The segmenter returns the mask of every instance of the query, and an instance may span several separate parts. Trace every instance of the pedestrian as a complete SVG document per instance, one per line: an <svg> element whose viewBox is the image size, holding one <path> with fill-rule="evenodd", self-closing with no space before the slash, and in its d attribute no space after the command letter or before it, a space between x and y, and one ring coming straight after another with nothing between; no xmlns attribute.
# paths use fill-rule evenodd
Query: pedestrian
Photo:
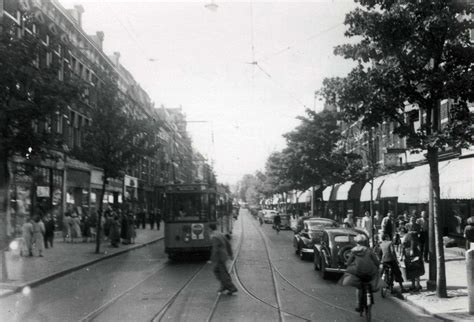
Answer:
<svg viewBox="0 0 474 322"><path fill-rule="evenodd" d="M85 243L89 242L89 238L91 237L91 224L90 217L86 214L82 217L81 224L82 232L81 230L83 241Z"/></svg>
<svg viewBox="0 0 474 322"><path fill-rule="evenodd" d="M277 232L278 234L280 230L281 221L281 217L278 211L275 216L273 221L273 225Z"/></svg>
<svg viewBox="0 0 474 322"><path fill-rule="evenodd" d="M147 214L146 208L143 208L140 214L140 215L139 219L141 223L142 229L145 229L146 228L146 224Z"/></svg>
<svg viewBox="0 0 474 322"><path fill-rule="evenodd" d="M135 243L136 231L134 223L133 225L134 219L134 218L132 214L129 214L128 218L127 216L128 223L127 228L128 226L127 239L128 239L130 244L134 244Z"/></svg>
<svg viewBox="0 0 474 322"><path fill-rule="evenodd" d="M471 246L471 243L474 243L474 216L472 216L467 219L467 223L464 229L464 236L466 240L466 250L469 250Z"/></svg>
<svg viewBox="0 0 474 322"><path fill-rule="evenodd" d="M44 224L39 215L36 215L33 221L32 226L33 224L32 235L32 242L35 246L38 252L39 257L43 257L44 243L44 238L45 228Z"/></svg>
<svg viewBox="0 0 474 322"><path fill-rule="evenodd" d="M346 228L355 228L355 225L352 212L348 212L346 217L343 221L343 226Z"/></svg>
<svg viewBox="0 0 474 322"><path fill-rule="evenodd" d="M395 237L396 230L393 213L390 209L387 214L383 219L381 223L381 226L382 234L385 234L389 236L392 241Z"/></svg>
<svg viewBox="0 0 474 322"><path fill-rule="evenodd" d="M33 225L30 217L26 217L25 220L24 224L22 226L22 230L23 246L20 252L22 256L33 256L32 249L33 229Z"/></svg>
<svg viewBox="0 0 474 322"><path fill-rule="evenodd" d="M158 207L157 212L155 218L156 223L157 227L157 230L160 230L162 217L161 212L161 211Z"/></svg>
<svg viewBox="0 0 474 322"><path fill-rule="evenodd" d="M153 209L152 211L151 209L148 215L148 218L150 226L151 231L152 230L154 229L155 219L155 215L156 209Z"/></svg>
<svg viewBox="0 0 474 322"><path fill-rule="evenodd" d="M63 225L62 229L63 233L63 241L66 242L72 241L72 233L71 229L72 225L72 219L70 211L66 211L63 218Z"/></svg>
<svg viewBox="0 0 474 322"><path fill-rule="evenodd" d="M129 215L123 213L121 218L120 219L120 236L122 240L122 244L126 244L125 245L130 243L129 232L130 231L128 226L129 226L130 223L128 219L131 215L131 212L128 212ZM133 226L133 222L132 220L132 224Z"/></svg>
<svg viewBox="0 0 474 322"><path fill-rule="evenodd" d="M422 211L421 216L417 221L421 228L421 231L419 235L420 248L423 254L423 258L425 262L428 262L429 258L428 259L429 251L429 223L428 214L426 211Z"/></svg>
<svg viewBox="0 0 474 322"><path fill-rule="evenodd" d="M221 285L218 291L219 293L222 292L227 291L229 296L233 294L233 293L238 291L233 283L230 275L227 269L227 262L233 257L232 250L229 240L221 233L217 231L217 225L212 222L209 226L211 232L212 250L211 257L211 261L214 265L213 271L216 277Z"/></svg>
<svg viewBox="0 0 474 322"><path fill-rule="evenodd" d="M103 225L102 225L104 233L104 240L106 240L109 238L110 232L110 228L115 214L111 213L110 210L106 210L105 213L105 220Z"/></svg>
<svg viewBox="0 0 474 322"><path fill-rule="evenodd" d="M74 243L75 238L81 238L81 219L78 214L77 211L74 211L71 217L73 219L70 221L71 233L71 242Z"/></svg>
<svg viewBox="0 0 474 322"><path fill-rule="evenodd" d="M112 246L116 248L119 247L121 234L120 229L120 224L118 215L114 215L114 216L110 218L109 234L108 235Z"/></svg>
<svg viewBox="0 0 474 322"><path fill-rule="evenodd" d="M54 220L51 215L49 213L45 216L45 220L44 225L45 225L44 242L45 248L53 247L54 238L55 224Z"/></svg>
<svg viewBox="0 0 474 322"><path fill-rule="evenodd" d="M404 261L406 272L406 276L408 280L411 280L412 284L409 291L420 291L422 288L420 284L420 276L424 275L425 272L423 258L419 246L419 240L418 235L419 231L415 230L410 230L404 237L402 244L402 254L400 259ZM415 225L413 229L418 229Z"/></svg>
<svg viewBox="0 0 474 322"><path fill-rule="evenodd" d="M362 229L366 232L369 237L369 240L372 240L373 232L373 228L372 219L370 214L369 211L365 211L364 216L362 219L361 226L362 224Z"/></svg>
<svg viewBox="0 0 474 322"><path fill-rule="evenodd" d="M381 261L383 265L391 267L392 272L395 282L399 283L400 287L400 292L402 293L406 291L403 285L403 279L402 275L397 258L397 256L393 244L388 235L382 235L382 241L380 245L381 253L382 251Z"/></svg>

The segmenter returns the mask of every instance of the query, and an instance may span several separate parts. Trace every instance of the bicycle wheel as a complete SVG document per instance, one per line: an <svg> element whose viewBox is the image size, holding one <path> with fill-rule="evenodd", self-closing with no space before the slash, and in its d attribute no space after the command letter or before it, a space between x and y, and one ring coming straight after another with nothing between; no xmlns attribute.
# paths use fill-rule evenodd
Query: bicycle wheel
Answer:
<svg viewBox="0 0 474 322"><path fill-rule="evenodd" d="M389 283L388 279L389 279L386 268L384 269L382 273L382 280L385 282L383 283L387 286L383 286L381 289L381 295L384 299L386 294L389 287Z"/></svg>

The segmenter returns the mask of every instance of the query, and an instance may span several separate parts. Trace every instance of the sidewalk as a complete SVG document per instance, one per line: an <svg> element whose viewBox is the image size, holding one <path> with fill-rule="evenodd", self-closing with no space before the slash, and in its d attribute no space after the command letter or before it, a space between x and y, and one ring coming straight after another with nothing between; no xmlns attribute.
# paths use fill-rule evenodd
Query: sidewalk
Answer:
<svg viewBox="0 0 474 322"><path fill-rule="evenodd" d="M100 249L102 254L95 254L95 242L83 243L82 238L78 239L76 243L65 243L62 238L56 238L53 248L44 249L44 257L23 257L19 255L19 251L11 251L7 252L7 265L9 281L5 283L0 283L0 297L7 296L13 293L21 291L25 286L34 287L50 280L69 273L110 257L138 248L157 241L164 237L164 225L162 225L161 230L139 229L136 230L137 236L134 244L128 245L121 244L118 248L111 247L109 241L102 241Z"/></svg>
<svg viewBox="0 0 474 322"><path fill-rule="evenodd" d="M465 253L459 248L449 248L445 250L447 289L448 287L448 298L442 299L437 297L435 291L426 291L426 282L429 276L429 268L427 263L425 263L425 275L420 279L424 290L419 293L411 293L403 294L408 303L420 309L426 313L445 321L474 321L474 315L468 315L467 279L466 264L465 256L460 256ZM405 282L405 287L411 284Z"/></svg>

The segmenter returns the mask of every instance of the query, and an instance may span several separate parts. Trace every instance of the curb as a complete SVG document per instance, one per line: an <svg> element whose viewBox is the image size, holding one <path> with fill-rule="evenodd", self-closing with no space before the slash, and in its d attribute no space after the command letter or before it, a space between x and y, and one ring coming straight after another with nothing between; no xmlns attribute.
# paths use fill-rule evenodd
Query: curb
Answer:
<svg viewBox="0 0 474 322"><path fill-rule="evenodd" d="M409 299L407 299L404 295L404 300L395 297L391 297L392 300L401 304L409 305L419 310L423 313L429 315L438 319L442 321L455 321L474 320L474 316L470 319L463 319L457 316L447 313L434 313L428 310L424 307Z"/></svg>
<svg viewBox="0 0 474 322"><path fill-rule="evenodd" d="M156 239L124 249L118 251L113 253L108 254L104 254L100 257L67 269L53 273L47 276L39 278L30 282L27 282L17 286L0 294L0 299L7 297L13 294L21 292L24 287L28 286L32 288L43 284L60 277L64 276L73 272L107 259L120 255L124 253L138 249L157 242L164 239L164 236Z"/></svg>

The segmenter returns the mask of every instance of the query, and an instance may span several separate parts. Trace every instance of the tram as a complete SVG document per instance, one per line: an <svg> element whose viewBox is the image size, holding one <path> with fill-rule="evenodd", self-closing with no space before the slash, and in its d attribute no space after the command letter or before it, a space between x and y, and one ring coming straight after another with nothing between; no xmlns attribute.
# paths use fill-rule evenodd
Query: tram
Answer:
<svg viewBox="0 0 474 322"><path fill-rule="evenodd" d="M232 223L225 219L231 216L228 210L228 195L222 192L219 186L213 186L206 184L175 184L165 187L164 204L165 238L165 251L170 259L174 259L180 255L195 253L202 253L209 257L211 250L211 244L209 224L213 223L217 225L221 232L230 234L232 230Z"/></svg>

